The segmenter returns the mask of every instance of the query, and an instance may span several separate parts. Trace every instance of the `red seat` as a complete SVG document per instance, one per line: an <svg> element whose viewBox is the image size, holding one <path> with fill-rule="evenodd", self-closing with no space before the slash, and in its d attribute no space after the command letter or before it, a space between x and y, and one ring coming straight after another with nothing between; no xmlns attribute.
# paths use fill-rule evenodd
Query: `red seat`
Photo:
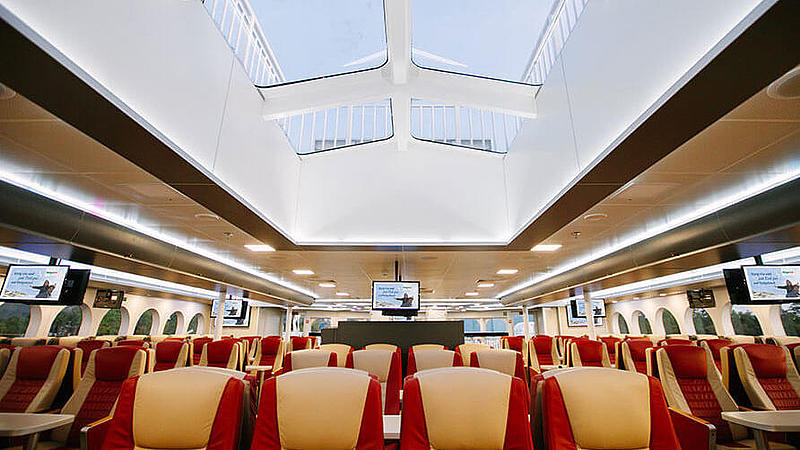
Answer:
<svg viewBox="0 0 800 450"><path fill-rule="evenodd" d="M569 343L570 351L570 360L571 366L576 367L592 366L593 367L606 367L610 368L611 366L607 349L604 343L587 339L574 339Z"/></svg>
<svg viewBox="0 0 800 450"><path fill-rule="evenodd" d="M663 339L658 341L657 344L658 346L669 345L696 345L692 341L688 339L672 338Z"/></svg>
<svg viewBox="0 0 800 450"><path fill-rule="evenodd" d="M698 345L702 348L706 349L711 355L713 359L718 370L722 371L721 362L721 356L720 352L721 348L730 345L731 341L724 339L703 339L698 341Z"/></svg>
<svg viewBox="0 0 800 450"><path fill-rule="evenodd" d="M535 370L540 372L554 367L560 365L557 340L549 336L543 335L539 335L532 338L530 342L531 351L530 352L530 366Z"/></svg>
<svg viewBox="0 0 800 450"><path fill-rule="evenodd" d="M187 363L190 345L187 342L174 340L166 340L156 344L155 351L155 358L154 371L159 371L182 367L186 367Z"/></svg>
<svg viewBox="0 0 800 450"><path fill-rule="evenodd" d="M12 355L5 373L0 381L0 412L19 413L27 413L40 412L50 408L64 380L69 363L70 353L66 348L58 346L34 346L17 349Z"/></svg>
<svg viewBox="0 0 800 450"><path fill-rule="evenodd" d="M315 341L314 341L313 337L291 336L290 339L288 352L299 350L308 349L312 349Z"/></svg>
<svg viewBox="0 0 800 450"><path fill-rule="evenodd" d="M255 353L254 364L264 366L275 366L276 360L279 364L283 358L284 348L284 342L282 338L278 336L269 336L263 338L256 342L256 349Z"/></svg>
<svg viewBox="0 0 800 450"><path fill-rule="evenodd" d="M578 369L567 369L543 378L542 399L544 411L544 441L548 450L587 449L680 449L665 401L661 386L657 379L642 374L606 368L587 367Z"/></svg>
<svg viewBox="0 0 800 450"><path fill-rule="evenodd" d="M528 416L527 388L523 380L491 370L468 367L452 367L419 372L415 375L407 378L404 386L403 411L401 419L401 450L477 448L492 449L533 449Z"/></svg>
<svg viewBox="0 0 800 450"><path fill-rule="evenodd" d="M338 362L336 353L328 350L310 349L305 350L298 350L285 354L280 374L295 370L316 367L338 367Z"/></svg>
<svg viewBox="0 0 800 450"><path fill-rule="evenodd" d="M784 347L786 348L793 360L796 368L800 371L800 342L785 344Z"/></svg>
<svg viewBox="0 0 800 450"><path fill-rule="evenodd" d="M198 449L202 448L226 450L236 449L243 415L244 382L225 373L209 370L180 369L172 371L155 372L125 381L103 445L103 450L146 448Z"/></svg>
<svg viewBox="0 0 800 450"><path fill-rule="evenodd" d="M332 351L337 354L337 362L339 367L345 367L349 354L353 353L354 349L350 346L345 344L332 343L330 344L323 344L317 347L318 349Z"/></svg>
<svg viewBox="0 0 800 450"><path fill-rule="evenodd" d="M237 369L239 362L240 348L236 341L231 339L222 339L224 340L210 342L204 345L201 355L200 361L198 365L231 369Z"/></svg>
<svg viewBox="0 0 800 450"><path fill-rule="evenodd" d="M598 337L599 341L603 342L606 347L609 356L609 360L612 367L617 367L617 360L618 356L616 352L617 352L617 343L621 342L621 339L611 336Z"/></svg>
<svg viewBox="0 0 800 450"><path fill-rule="evenodd" d="M524 364L527 366L528 365L526 352L527 348L527 344L524 336L501 336L501 348L513 350L519 352L523 357Z"/></svg>
<svg viewBox="0 0 800 450"><path fill-rule="evenodd" d="M481 350L471 353L470 367L475 367L488 369L497 371L501 373L519 378L523 380L527 380L526 368L523 361L521 353L513 350L505 349L500 350L494 349L488 350Z"/></svg>
<svg viewBox="0 0 800 450"><path fill-rule="evenodd" d="M438 368L461 366L461 359L454 351L446 350L427 349L415 350L413 348L408 351L407 370L407 375L413 375L419 371Z"/></svg>
<svg viewBox="0 0 800 450"><path fill-rule="evenodd" d="M96 339L85 339L78 342L76 346L82 350L82 359L81 376L85 371L92 351L102 348L106 348L111 346L111 343L109 341Z"/></svg>
<svg viewBox="0 0 800 450"><path fill-rule="evenodd" d="M115 346L130 346L143 349L147 349L150 348L150 343L143 340L129 339L131 340L121 340L116 342Z"/></svg>
<svg viewBox="0 0 800 450"><path fill-rule="evenodd" d="M476 351L481 350L490 350L491 348L488 344L472 343L464 343L456 346L455 351L459 356L461 360L463 366L468 366L470 362L471 354Z"/></svg>
<svg viewBox="0 0 800 450"><path fill-rule="evenodd" d="M380 350L365 350L354 351L347 356L346 367L365 371L376 377L381 387L384 414L399 414L400 406L400 394L402 379L402 375L400 353L396 351Z"/></svg>
<svg viewBox="0 0 800 450"><path fill-rule="evenodd" d="M633 371L646 374L647 370L646 361L646 349L654 347L650 340L638 339L625 340L621 344L622 360L623 366L619 367L629 371Z"/></svg>
<svg viewBox="0 0 800 450"><path fill-rule="evenodd" d="M299 370L266 380L262 392L251 450L306 449L383 449L383 418L381 410L380 383L362 371L339 368L319 368L311 370Z"/></svg>
<svg viewBox="0 0 800 450"><path fill-rule="evenodd" d="M213 341L213 338L207 337L200 337L202 338L197 338L192 341L193 345L192 364L195 365L199 365L204 347L206 344Z"/></svg>
<svg viewBox="0 0 800 450"><path fill-rule="evenodd" d="M795 410L800 409L800 378L787 350L781 347L765 344L745 344L737 347L733 350L737 371L746 393L753 407L771 410Z"/></svg>

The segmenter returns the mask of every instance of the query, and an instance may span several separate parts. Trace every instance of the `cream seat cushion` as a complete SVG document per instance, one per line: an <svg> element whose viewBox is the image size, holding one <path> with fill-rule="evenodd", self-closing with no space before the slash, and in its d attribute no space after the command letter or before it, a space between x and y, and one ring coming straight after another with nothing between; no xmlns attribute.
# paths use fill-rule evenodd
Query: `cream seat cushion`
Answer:
<svg viewBox="0 0 800 450"><path fill-rule="evenodd" d="M497 371L511 376L515 376L517 356L517 352L513 350L501 349L503 350L481 350L475 352L480 367Z"/></svg>
<svg viewBox="0 0 800 450"><path fill-rule="evenodd" d="M294 351L289 354L291 359L292 370L302 369L316 367L323 367L327 366L332 352L331 351L315 349L307 349L305 350L300 350Z"/></svg>
<svg viewBox="0 0 800 450"><path fill-rule="evenodd" d="M351 346L344 344L331 343L333 344L324 344L319 346L318 349L323 350L331 351L337 354L337 365L340 367L345 367L348 355L352 348Z"/></svg>
<svg viewBox="0 0 800 450"><path fill-rule="evenodd" d="M415 350L414 353L415 362L417 371L437 368L452 367L455 353L453 351L445 350Z"/></svg>

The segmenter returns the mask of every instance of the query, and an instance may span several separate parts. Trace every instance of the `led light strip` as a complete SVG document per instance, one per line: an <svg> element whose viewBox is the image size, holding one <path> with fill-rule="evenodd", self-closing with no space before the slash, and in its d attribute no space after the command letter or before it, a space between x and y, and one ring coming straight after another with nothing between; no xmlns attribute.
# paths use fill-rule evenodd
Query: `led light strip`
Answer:
<svg viewBox="0 0 800 450"><path fill-rule="evenodd" d="M116 224L141 233L158 240L170 244L241 271L311 297L317 299L318 295L314 292L266 273L257 270L217 253L188 243L180 238L166 234L98 207L22 178L12 173L0 170L0 180L75 208Z"/></svg>

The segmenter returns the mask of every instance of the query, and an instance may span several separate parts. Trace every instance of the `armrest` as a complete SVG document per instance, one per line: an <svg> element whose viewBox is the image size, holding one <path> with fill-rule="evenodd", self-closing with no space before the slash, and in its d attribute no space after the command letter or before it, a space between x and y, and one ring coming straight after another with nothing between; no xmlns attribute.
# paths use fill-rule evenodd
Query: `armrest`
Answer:
<svg viewBox="0 0 800 450"><path fill-rule="evenodd" d="M80 446L81 450L100 450L103 444L106 435L110 427L112 416L108 416L89 424L81 429L80 434Z"/></svg>
<svg viewBox="0 0 800 450"><path fill-rule="evenodd" d="M674 429L677 434L682 450L713 450L716 446L716 429L714 425L709 422L677 409L669 407L669 409Z"/></svg>

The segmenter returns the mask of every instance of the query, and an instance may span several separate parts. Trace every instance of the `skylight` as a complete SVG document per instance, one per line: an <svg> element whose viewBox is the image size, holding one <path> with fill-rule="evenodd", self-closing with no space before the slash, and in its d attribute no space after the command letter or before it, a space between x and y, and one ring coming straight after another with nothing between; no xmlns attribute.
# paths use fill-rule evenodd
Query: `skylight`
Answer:
<svg viewBox="0 0 800 450"><path fill-rule="evenodd" d="M412 1L412 58L415 64L424 67L505 80L531 82L526 72L531 57L548 22L548 17L557 0L520 1L516 0L451 0L421 1Z"/></svg>
<svg viewBox="0 0 800 450"><path fill-rule="evenodd" d="M386 41L383 0L350 0L343 2L335 2L327 0L252 0L251 5L285 78L284 82L290 82L351 72L381 66L386 60ZM280 84L281 80L268 80L269 85Z"/></svg>

